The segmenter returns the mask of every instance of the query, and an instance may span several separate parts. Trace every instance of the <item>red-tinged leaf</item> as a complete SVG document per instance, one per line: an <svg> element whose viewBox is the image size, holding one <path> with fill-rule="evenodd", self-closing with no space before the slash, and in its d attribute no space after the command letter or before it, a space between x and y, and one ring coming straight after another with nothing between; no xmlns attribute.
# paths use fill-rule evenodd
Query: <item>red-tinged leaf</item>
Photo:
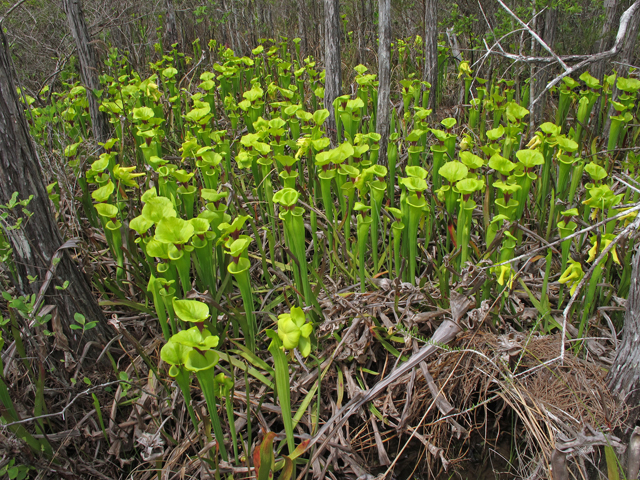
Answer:
<svg viewBox="0 0 640 480"><path fill-rule="evenodd" d="M252 456L253 464L256 475L257 477L260 466L260 450L259 446L254 449Z"/></svg>
<svg viewBox="0 0 640 480"><path fill-rule="evenodd" d="M457 248L456 235L455 228L454 230L454 225L451 223L448 224L448 229L452 242L454 246L454 249Z"/></svg>
<svg viewBox="0 0 640 480"><path fill-rule="evenodd" d="M256 463L256 450L254 450L254 463L256 470L258 480L268 480L272 477L271 472L274 464L273 441L276 436L275 432L268 432L265 436L259 448L258 460Z"/></svg>
<svg viewBox="0 0 640 480"><path fill-rule="evenodd" d="M477 257L479 258L482 256L476 244L471 240L470 239L469 243L474 251Z"/></svg>
<svg viewBox="0 0 640 480"><path fill-rule="evenodd" d="M294 460L300 456L304 454L311 440L312 439L307 439L300 443L290 455L288 458L292 460Z"/></svg>
<svg viewBox="0 0 640 480"><path fill-rule="evenodd" d="M293 470L294 465L292 459L286 456L283 456L285 463L284 467L278 478L278 480L290 480L291 476L292 476Z"/></svg>
<svg viewBox="0 0 640 480"><path fill-rule="evenodd" d="M125 190L122 185L119 185L119 192L123 199L124 200L128 200L128 197L125 191Z"/></svg>

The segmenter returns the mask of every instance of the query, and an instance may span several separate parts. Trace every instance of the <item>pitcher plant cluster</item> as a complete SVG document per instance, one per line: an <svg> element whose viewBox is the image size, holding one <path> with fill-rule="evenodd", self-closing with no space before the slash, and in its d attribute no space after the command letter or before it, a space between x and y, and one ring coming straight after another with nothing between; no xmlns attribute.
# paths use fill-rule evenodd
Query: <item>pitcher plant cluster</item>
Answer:
<svg viewBox="0 0 640 480"><path fill-rule="evenodd" d="M481 294L484 299L504 297L518 285L514 257L526 252L532 235L546 242L565 238L556 250L547 250L545 282L559 281L558 308L569 299L591 264L635 213L608 222L587 234L571 236L589 224L612 217L639 200L637 190L625 189L613 178L614 170L636 180L640 153L623 148L638 138L638 79L609 76L601 83L586 72L577 79L566 77L554 93L559 98L555 117L529 131L528 88L515 88L514 80L477 78L466 61L459 66L460 88L464 89L465 109L461 117L438 119L428 107L430 95L439 95L412 70L406 42L396 42L393 49L403 75L391 87L402 110L393 109L386 166L380 165L380 135L376 128L378 78L362 65L355 68L353 94L338 97L333 105L324 105L324 75L313 58L300 58L299 50L281 42L257 47L250 56L236 57L231 49L209 45L220 60L194 77L179 69L184 61L174 50L150 66L152 74L144 79L117 50L110 52L98 97L114 133L97 154L89 149L90 124L85 89L77 83L51 96L48 104L28 109L33 135L42 143L51 142L47 126L53 125L60 133L55 140L79 184L83 211L91 226L101 229L114 261L114 277L98 279L108 296L125 299L125 292L139 290L139 302L154 310L166 342L160 355L183 395L194 427L213 435L221 459L239 461L247 439L235 430L233 371L252 376L276 393L282 411L288 454L276 462L267 448L256 462L265 479L272 469L290 473L300 453L293 435L302 413L293 411L290 401L290 368L305 358L317 366L315 328L323 318L317 297L338 277L365 293L377 288L374 279L383 276L422 287L427 281L437 285L445 308L450 284L459 280L465 268L480 267L490 271ZM629 290L631 241L598 264L575 306L581 336L595 307ZM547 332L557 327L550 314L546 290L540 304L540 330ZM192 407L193 376L207 404L208 419ZM607 122L606 147L589 132ZM50 186L51 200L59 199L59 184ZM336 130L327 130L330 111L336 119ZM303 403L303 411L317 393L312 389ZM279 304L287 304L286 313L271 313ZM606 122L610 105L617 112ZM272 361L263 358L266 345Z"/></svg>

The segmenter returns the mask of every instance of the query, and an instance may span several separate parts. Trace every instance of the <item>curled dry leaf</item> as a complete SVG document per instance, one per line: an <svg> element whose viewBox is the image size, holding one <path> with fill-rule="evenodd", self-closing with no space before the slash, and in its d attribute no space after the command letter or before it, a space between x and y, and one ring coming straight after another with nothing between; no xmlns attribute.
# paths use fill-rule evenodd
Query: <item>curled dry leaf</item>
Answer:
<svg viewBox="0 0 640 480"><path fill-rule="evenodd" d="M142 448L140 455L144 461L150 462L160 458L164 455L164 448L165 442L163 438L155 432L155 434L147 433L141 433L136 441Z"/></svg>
<svg viewBox="0 0 640 480"><path fill-rule="evenodd" d="M480 308L470 310L467 314L466 325L468 329L474 329L478 325L482 323L484 319L486 319L491 309L492 302L489 300L483 300L481 304Z"/></svg>

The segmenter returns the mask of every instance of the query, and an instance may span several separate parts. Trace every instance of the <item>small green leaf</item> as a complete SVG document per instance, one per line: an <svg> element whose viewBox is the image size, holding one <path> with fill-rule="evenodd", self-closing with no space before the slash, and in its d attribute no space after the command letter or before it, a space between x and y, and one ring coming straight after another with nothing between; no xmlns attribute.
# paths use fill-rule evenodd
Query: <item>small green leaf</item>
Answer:
<svg viewBox="0 0 640 480"><path fill-rule="evenodd" d="M589 162L583 169L589 174L593 181L598 182L603 179L607 176L607 172L603 167L592 162Z"/></svg>
<svg viewBox="0 0 640 480"><path fill-rule="evenodd" d="M516 152L516 156L521 163L527 168L531 168L535 166L544 164L544 158L541 152L537 150L524 149Z"/></svg>
<svg viewBox="0 0 640 480"><path fill-rule="evenodd" d="M200 323L205 321L209 316L209 307L205 303L195 300L181 300L173 298L173 307L176 315L182 320L188 322Z"/></svg>
<svg viewBox="0 0 640 480"><path fill-rule="evenodd" d="M490 159L488 165L492 169L496 170L505 176L508 176L512 170L516 168L516 164L498 154L494 154Z"/></svg>
<svg viewBox="0 0 640 480"><path fill-rule="evenodd" d="M463 164L459 162L454 161L445 163L438 171L441 176L447 179L450 183L454 183L465 178L468 173L468 168Z"/></svg>
<svg viewBox="0 0 640 480"><path fill-rule="evenodd" d="M94 206L99 215L106 218L111 219L116 217L118 213L118 209L115 205L104 203L99 203Z"/></svg>
<svg viewBox="0 0 640 480"><path fill-rule="evenodd" d="M172 244L178 244L178 245L187 243L193 235L195 230L192 224L187 221L180 218L172 217L163 217L158 223L156 228L155 239L161 243Z"/></svg>
<svg viewBox="0 0 640 480"><path fill-rule="evenodd" d="M115 190L115 186L111 180L109 180L108 183L94 191L91 195L93 199L97 202L106 202Z"/></svg>
<svg viewBox="0 0 640 480"><path fill-rule="evenodd" d="M457 121L455 118L446 118L440 122L442 123L441 124L448 130L452 128L456 125Z"/></svg>
<svg viewBox="0 0 640 480"><path fill-rule="evenodd" d="M486 134L487 138L492 141L496 141L497 140L504 135L505 130L503 126L499 125L498 127L487 131Z"/></svg>

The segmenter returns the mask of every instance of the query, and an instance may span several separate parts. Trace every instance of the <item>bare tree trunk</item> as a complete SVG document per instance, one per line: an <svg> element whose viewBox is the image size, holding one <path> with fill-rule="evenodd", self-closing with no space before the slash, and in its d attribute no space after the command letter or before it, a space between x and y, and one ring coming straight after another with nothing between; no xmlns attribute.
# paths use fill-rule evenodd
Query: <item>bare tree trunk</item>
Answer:
<svg viewBox="0 0 640 480"><path fill-rule="evenodd" d="M630 288L627 302L624 323L622 341L619 345L613 365L606 378L609 387L612 393L629 406L630 410L627 420L627 434L633 429L640 410L640 345L638 341L640 337L640 253L636 250L633 259L633 265Z"/></svg>
<svg viewBox="0 0 640 480"><path fill-rule="evenodd" d="M276 35L274 27L272 12L272 7L271 9L270 3L267 11L269 20L269 27L268 36L271 38L275 38Z"/></svg>
<svg viewBox="0 0 640 480"><path fill-rule="evenodd" d="M385 166L388 164L387 151L389 135L390 117L390 51L391 35L390 0L379 0L379 38L378 61L378 78L379 82L376 124L376 132L381 135L379 152L378 163Z"/></svg>
<svg viewBox="0 0 640 480"><path fill-rule="evenodd" d="M627 76L629 73L629 65L633 63L635 54L637 53L637 40L640 27L640 8L635 11L635 12L630 21L628 29L620 55L619 60L622 64L617 70L618 70L620 76Z"/></svg>
<svg viewBox="0 0 640 480"><path fill-rule="evenodd" d="M529 77L529 82L530 96L535 98L536 84L536 78L535 74L536 70L536 66L532 63L530 64ZM530 102L529 115L530 124L529 127L529 132L533 132L536 123L537 113L542 109L536 108L535 104ZM537 28L537 21L536 4L535 0L532 3L532 16L533 18L531 27L534 32ZM536 49L537 43L534 37L531 35L531 42L530 53L533 57L537 54Z"/></svg>
<svg viewBox="0 0 640 480"><path fill-rule="evenodd" d="M52 259L62 244L61 236L50 208L50 203L43 180L35 148L32 142L22 108L18 100L8 44L4 33L0 30L0 204L8 204L14 192L18 192L18 200L24 200L33 197L27 208L33 214L28 219L20 212L13 212L24 217L21 227L14 230L4 229L4 234L13 247L13 259L17 275L15 288L23 295L38 293L47 271L51 267ZM59 286L65 281L69 281L68 289L56 292L51 284L46 300L55 304L64 332L72 347L77 348L89 341L102 341L110 335L105 319L91 291L90 283L72 260L68 250L64 249L56 269L53 283ZM83 314L87 321L98 321L97 326L81 335L68 327L73 321L75 313ZM37 282L30 282L27 276L37 277Z"/></svg>
<svg viewBox="0 0 640 480"><path fill-rule="evenodd" d="M547 45L553 50L556 37L557 27L557 16L558 10L554 8L548 8L545 14L544 21L544 29L542 33L542 38ZM549 77L549 65L545 65L538 69L536 77L535 95L532 95L532 100L536 98L546 85ZM545 97L542 97L540 103L537 107L534 115L536 124L540 124L543 117L545 106Z"/></svg>
<svg viewBox="0 0 640 480"><path fill-rule="evenodd" d="M222 34L223 43L228 49L232 44L230 23L227 18L222 29L223 35ZM219 0L222 8L222 17L225 18L228 11L226 6L224 0Z"/></svg>
<svg viewBox="0 0 640 480"><path fill-rule="evenodd" d="M431 93L429 99L429 107L435 110L438 73L437 24L437 9L436 0L425 0L424 9L424 24L425 60L423 72L423 80L431 84Z"/></svg>
<svg viewBox="0 0 640 480"><path fill-rule="evenodd" d="M168 46L167 51L172 50L174 44L179 43L179 39L177 27L175 10L173 0L165 0L166 11L166 15L164 24L165 28L165 36Z"/></svg>
<svg viewBox="0 0 640 480"><path fill-rule="evenodd" d="M596 43L595 48L595 52L603 52L609 49L612 42L611 34L617 17L616 14L618 8L619 0L604 0L605 18L602 28L600 38ZM602 60L594 65L594 77L600 80L602 80L608 61Z"/></svg>
<svg viewBox="0 0 640 480"><path fill-rule="evenodd" d="M340 96L341 82L340 32L339 4L338 0L324 0L325 12L325 30L324 34L325 42L325 87L324 104L330 113L328 129L335 131L336 127L335 117L333 105L334 99Z"/></svg>
<svg viewBox="0 0 640 480"><path fill-rule="evenodd" d="M359 42L358 49L359 63L366 64L366 54L368 45L367 42L367 18L366 11L365 0L361 0L360 24L358 29L359 33L359 37L358 42Z"/></svg>
<svg viewBox="0 0 640 480"><path fill-rule="evenodd" d="M231 4L232 17L234 26L234 31L232 34L232 43L234 52L236 56L241 56L240 52L241 48L238 28L238 24L237 13L235 3L236 0L230 0Z"/></svg>
<svg viewBox="0 0 640 480"><path fill-rule="evenodd" d="M92 129L96 142L104 142L110 138L110 132L107 120L105 114L99 110L99 102L92 91L100 89L96 54L87 29L81 5L79 0L63 0L63 5L69 24L71 32L76 44L82 81L87 91L87 96L92 124Z"/></svg>
<svg viewBox="0 0 640 480"><path fill-rule="evenodd" d="M314 28L315 32L314 36L315 40L314 56L321 58L323 65L324 63L324 50L323 46L321 42L324 37L324 22L316 21L314 24ZM320 6L323 4L318 0L311 0L312 2L314 15L312 17L316 19L323 18L323 12L320 11Z"/></svg>
<svg viewBox="0 0 640 480"><path fill-rule="evenodd" d="M306 29L304 20L305 14L305 0L297 0L297 9L298 36L301 40L300 45L300 51L301 61L307 54L307 48Z"/></svg>
<svg viewBox="0 0 640 480"><path fill-rule="evenodd" d="M257 12L256 1L252 0L250 3L251 7L251 45L255 48L258 44L258 37L257 33L258 31L256 26Z"/></svg>

